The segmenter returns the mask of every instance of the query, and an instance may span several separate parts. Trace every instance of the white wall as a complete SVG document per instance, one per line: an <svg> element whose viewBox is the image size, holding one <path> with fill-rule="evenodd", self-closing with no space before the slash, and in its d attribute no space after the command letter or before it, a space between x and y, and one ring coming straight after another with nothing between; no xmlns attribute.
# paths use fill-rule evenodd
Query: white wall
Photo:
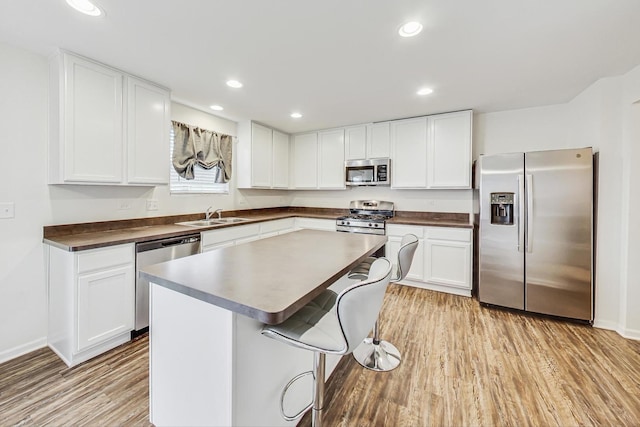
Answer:
<svg viewBox="0 0 640 427"><path fill-rule="evenodd" d="M622 92L623 122L623 157L624 161L622 194L628 201L626 211L622 212L623 216L621 233L624 237L622 245L622 252L624 253L623 276L626 287L623 291L620 299L624 314L623 329L626 335L635 337L640 339L640 310L637 305L640 300L640 223L638 215L640 208L640 169L637 165L637 161L640 157L640 65L624 76Z"/></svg>
<svg viewBox="0 0 640 427"><path fill-rule="evenodd" d="M46 290L42 236L42 226L47 225L168 215L183 213L204 212L209 205L225 209L244 209L288 205L289 198L286 192L237 191L232 180L230 195L170 195L168 186L150 187L128 187L65 185L50 186L46 184L48 124L48 58L0 42L0 116L2 120L3 136L0 140L0 202L15 202L15 219L0 219L0 333L0 362L40 347L46 344L47 323ZM236 135L236 123L173 102L171 111L173 119L231 135ZM146 200L151 198L159 200L159 211L146 212ZM131 208L127 210L118 210L119 200L127 200Z"/></svg>
<svg viewBox="0 0 640 427"><path fill-rule="evenodd" d="M351 200L370 199L386 200L394 202L396 210L414 211L473 213L473 190L398 190L385 187L357 187L345 190L325 191L291 191L291 206L339 208L347 209Z"/></svg>
<svg viewBox="0 0 640 427"><path fill-rule="evenodd" d="M15 202L15 217L11 219L0 219L0 341L0 361L45 344L46 326L46 293L42 236L42 226L51 216L47 186L43 184L46 179L46 166L48 67L45 58L0 44L0 116L2 123L3 134L0 140L0 202Z"/></svg>
<svg viewBox="0 0 640 427"><path fill-rule="evenodd" d="M599 153L597 246L596 267L595 326L615 330L624 336L640 339L640 312L634 303L640 300L640 228L632 213L640 209L640 193L635 183L640 182L640 169L632 167L640 153L640 67L624 76L602 79L596 82L567 104L476 115L474 123L474 155L507 152L544 150L558 148L574 148L591 146Z"/></svg>

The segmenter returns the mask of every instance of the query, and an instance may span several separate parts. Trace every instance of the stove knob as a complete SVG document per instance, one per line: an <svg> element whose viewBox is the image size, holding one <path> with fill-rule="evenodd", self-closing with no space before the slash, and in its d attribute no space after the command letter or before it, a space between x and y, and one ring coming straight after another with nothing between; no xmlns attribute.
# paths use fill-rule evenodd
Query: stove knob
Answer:
<svg viewBox="0 0 640 427"><path fill-rule="evenodd" d="M345 223L348 225L350 225L350 222L348 221Z"/></svg>
<svg viewBox="0 0 640 427"><path fill-rule="evenodd" d="M369 223L368 226L371 227L372 227L372 223Z"/></svg>
<svg viewBox="0 0 640 427"><path fill-rule="evenodd" d="M378 227L380 225L376 223L375 225L374 223L374 227Z"/></svg>

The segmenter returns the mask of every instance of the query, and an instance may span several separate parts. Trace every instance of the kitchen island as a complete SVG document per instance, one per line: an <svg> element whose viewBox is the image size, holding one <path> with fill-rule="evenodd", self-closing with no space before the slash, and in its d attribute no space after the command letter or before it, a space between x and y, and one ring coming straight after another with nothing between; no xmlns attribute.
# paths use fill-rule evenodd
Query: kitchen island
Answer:
<svg viewBox="0 0 640 427"><path fill-rule="evenodd" d="M285 320L328 287L335 284L352 268L384 245L387 238L382 236L307 230L295 232L213 251L148 267L140 273L151 281L150 364L150 419L156 426L171 425L294 425L282 418L279 411L280 391L292 377L312 367L312 353L275 342L259 334L263 323L276 324ZM285 403L286 412L295 413L311 400L312 390L310 381L290 390ZM330 357L326 359L328 376L340 358Z"/></svg>

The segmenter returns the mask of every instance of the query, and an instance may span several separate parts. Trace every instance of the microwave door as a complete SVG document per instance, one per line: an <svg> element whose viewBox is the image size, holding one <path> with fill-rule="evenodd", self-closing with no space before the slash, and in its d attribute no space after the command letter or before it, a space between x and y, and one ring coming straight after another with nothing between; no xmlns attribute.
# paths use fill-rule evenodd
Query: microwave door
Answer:
<svg viewBox="0 0 640 427"><path fill-rule="evenodd" d="M372 167L349 167L347 170L347 184L354 185L368 185L374 182L374 172Z"/></svg>

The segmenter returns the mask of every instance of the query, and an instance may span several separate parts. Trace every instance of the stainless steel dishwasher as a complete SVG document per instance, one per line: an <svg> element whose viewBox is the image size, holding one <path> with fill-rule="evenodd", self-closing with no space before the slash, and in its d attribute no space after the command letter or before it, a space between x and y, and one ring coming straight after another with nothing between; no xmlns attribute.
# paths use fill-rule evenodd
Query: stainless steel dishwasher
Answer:
<svg viewBox="0 0 640 427"><path fill-rule="evenodd" d="M140 269L146 266L176 259L196 254L200 252L200 234L169 238L141 243L136 244L136 294L135 317L135 329L132 333L133 338L134 337L148 331L149 321L149 284L148 280L141 278L139 273Z"/></svg>

